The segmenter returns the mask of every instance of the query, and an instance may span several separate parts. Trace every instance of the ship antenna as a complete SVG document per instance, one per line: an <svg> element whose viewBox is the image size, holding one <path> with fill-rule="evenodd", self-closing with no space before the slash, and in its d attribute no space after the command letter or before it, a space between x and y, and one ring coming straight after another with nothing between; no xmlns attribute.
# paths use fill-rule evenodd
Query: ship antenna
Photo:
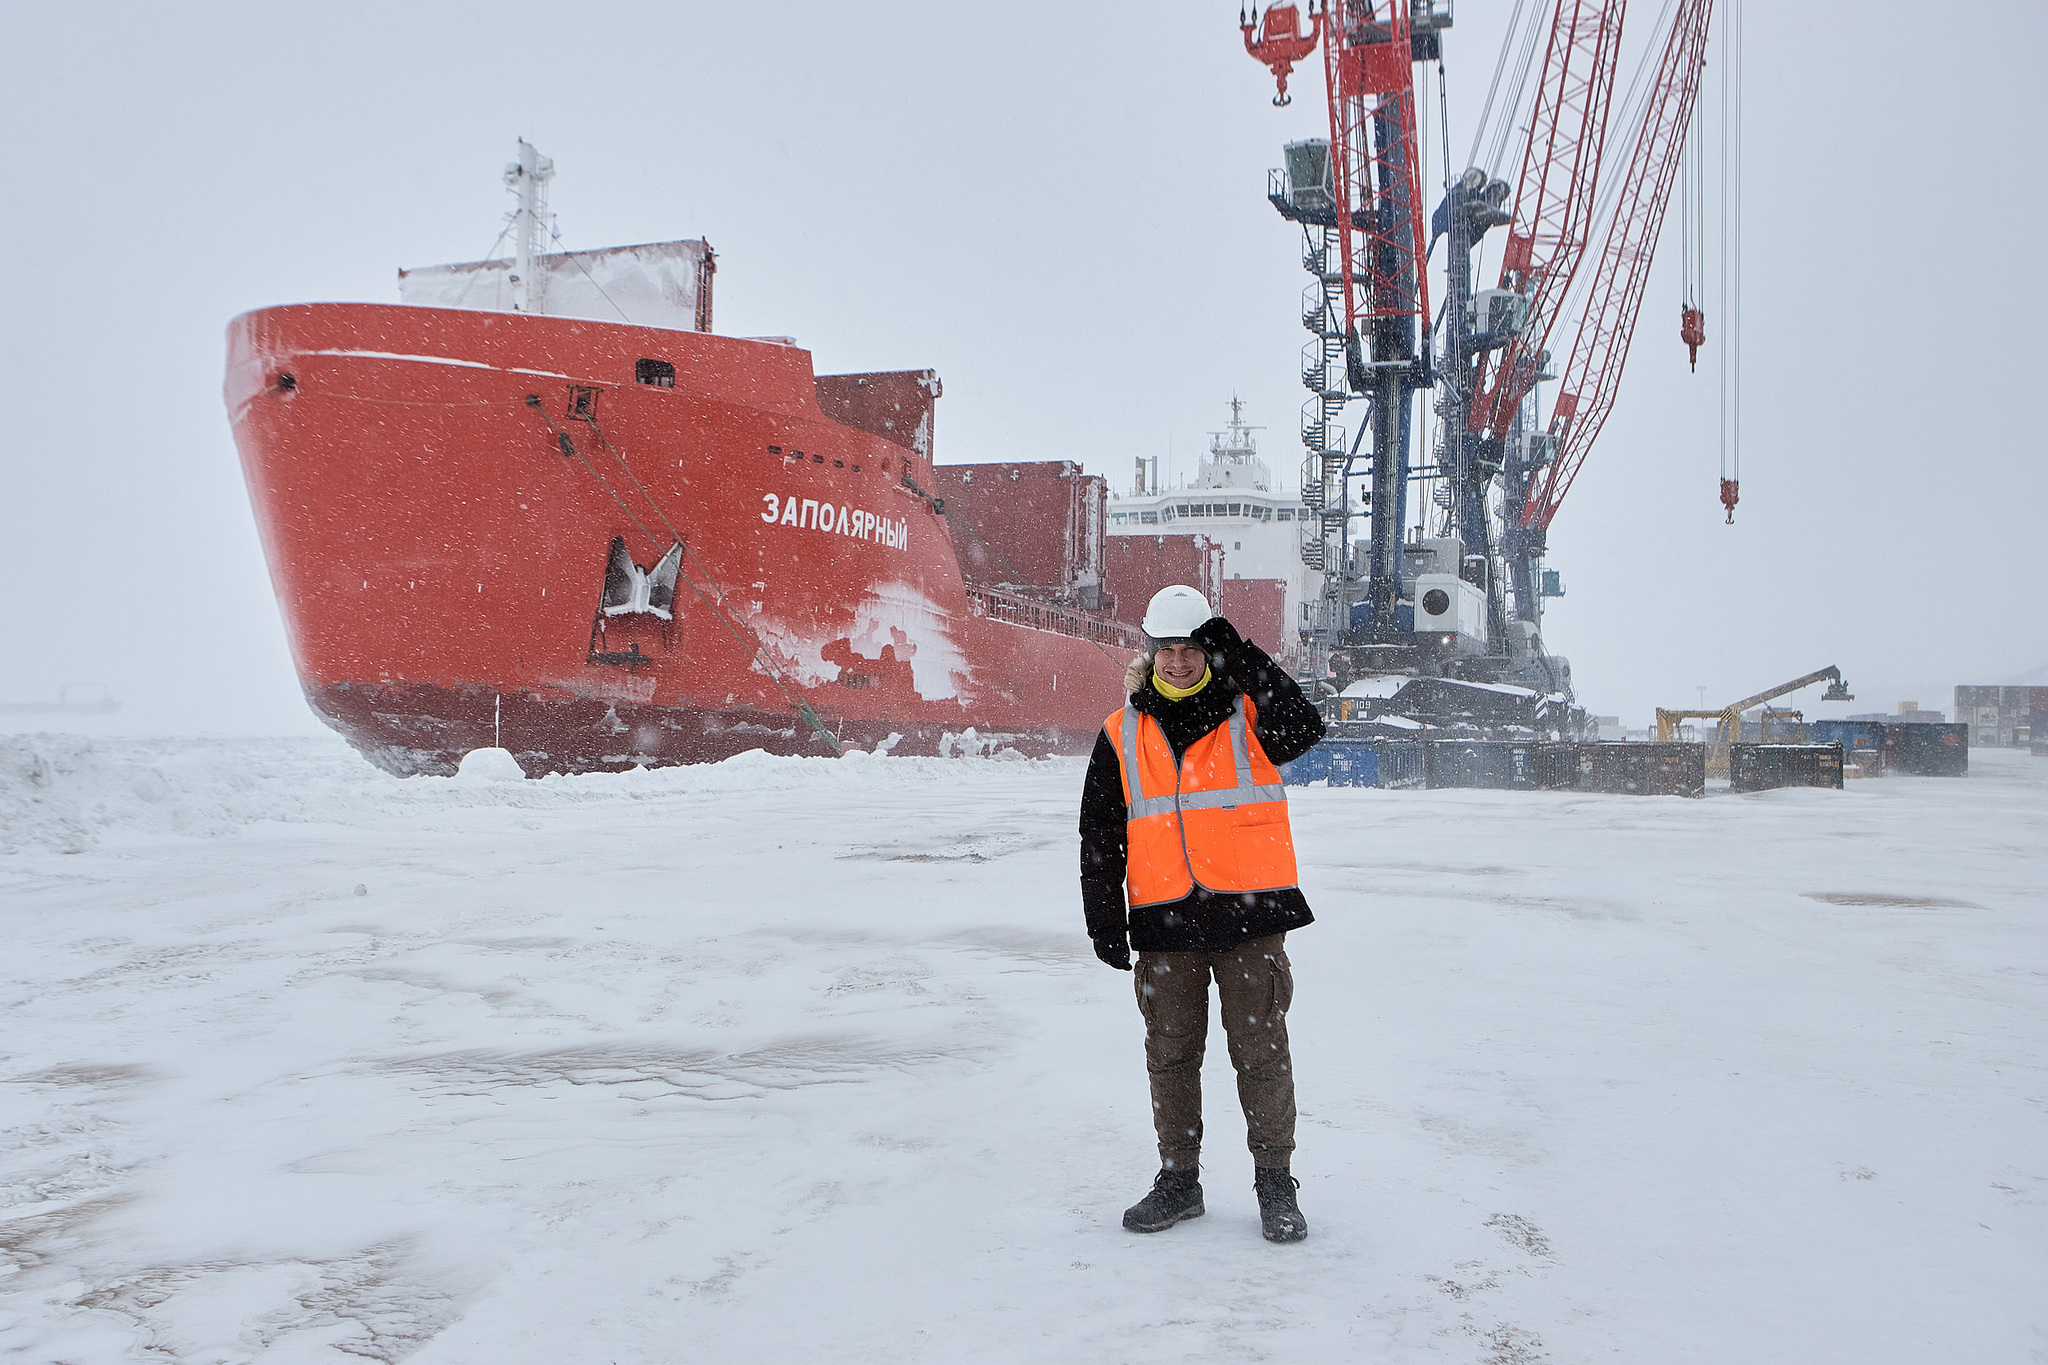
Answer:
<svg viewBox="0 0 2048 1365"><path fill-rule="evenodd" d="M547 187L554 173L553 161L521 138L518 142L518 160L505 166L504 183L517 196L518 206L509 219L515 247L514 272L511 277L513 311L544 312L545 278L536 276L535 258L544 246L551 216L547 210Z"/></svg>

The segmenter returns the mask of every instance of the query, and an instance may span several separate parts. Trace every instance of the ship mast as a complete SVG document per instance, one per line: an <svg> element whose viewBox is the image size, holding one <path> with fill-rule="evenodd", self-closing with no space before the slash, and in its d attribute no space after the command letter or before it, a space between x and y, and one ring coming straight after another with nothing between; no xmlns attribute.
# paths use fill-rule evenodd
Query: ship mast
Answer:
<svg viewBox="0 0 2048 1365"><path fill-rule="evenodd" d="M518 207L510 216L516 263L511 278L513 312L544 312L544 278L535 276L535 258L543 249L550 216L547 211L547 187L554 173L553 161L521 138L518 142L518 159L505 167L504 182L518 199Z"/></svg>
<svg viewBox="0 0 2048 1365"><path fill-rule="evenodd" d="M1242 401L1234 393L1230 403L1232 415L1227 432L1210 432L1209 458L1202 462L1198 476L1199 486L1214 487L1232 486L1235 475L1242 474L1250 481L1245 486L1262 492L1269 491L1272 483L1270 469L1258 456L1256 441L1251 433L1263 429L1242 422Z"/></svg>

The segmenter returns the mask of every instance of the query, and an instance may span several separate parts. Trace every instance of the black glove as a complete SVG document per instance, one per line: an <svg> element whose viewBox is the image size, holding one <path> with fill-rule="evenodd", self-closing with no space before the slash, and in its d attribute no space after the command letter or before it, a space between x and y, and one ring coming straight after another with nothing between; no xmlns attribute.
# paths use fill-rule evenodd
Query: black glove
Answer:
<svg viewBox="0 0 2048 1365"><path fill-rule="evenodd" d="M1207 652L1213 671L1232 682L1238 681L1232 674L1232 669L1239 657L1243 641L1233 625L1226 619L1219 616L1210 619L1195 629L1190 638Z"/></svg>
<svg viewBox="0 0 2048 1365"><path fill-rule="evenodd" d="M1098 939L1091 940L1096 954L1101 961L1107 965L1122 971L1132 970L1131 956L1127 941L1123 939Z"/></svg>

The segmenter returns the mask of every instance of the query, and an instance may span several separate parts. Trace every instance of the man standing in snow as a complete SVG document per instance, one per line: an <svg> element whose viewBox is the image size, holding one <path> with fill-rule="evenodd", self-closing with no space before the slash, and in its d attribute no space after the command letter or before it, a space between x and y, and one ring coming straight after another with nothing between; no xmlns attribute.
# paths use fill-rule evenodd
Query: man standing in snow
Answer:
<svg viewBox="0 0 2048 1365"><path fill-rule="evenodd" d="M1174 585L1153 596L1143 621L1148 651L1127 670L1128 703L1104 722L1086 775L1080 819L1082 887L1087 928L1098 958L1128 971L1135 946L1137 1000L1146 1025L1145 1049L1161 1168L1150 1193L1123 1215L1125 1228L1157 1232L1205 1212L1199 1174L1202 1129L1200 1075L1208 1024L1208 984L1214 977L1254 1162L1264 1237L1273 1242L1299 1242L1307 1233L1290 1168L1296 1114L1286 1016L1294 991L1284 935L1314 920L1297 883L1285 794L1276 766L1309 750L1324 734L1322 718L1294 681L1260 648L1244 639L1192 588Z"/></svg>

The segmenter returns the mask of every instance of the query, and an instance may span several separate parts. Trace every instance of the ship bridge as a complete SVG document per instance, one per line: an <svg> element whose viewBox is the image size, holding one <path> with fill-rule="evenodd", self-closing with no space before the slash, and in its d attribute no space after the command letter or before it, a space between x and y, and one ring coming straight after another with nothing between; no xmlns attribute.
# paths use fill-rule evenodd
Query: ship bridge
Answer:
<svg viewBox="0 0 2048 1365"><path fill-rule="evenodd" d="M1314 601L1321 588L1301 561L1297 527L1313 517L1298 495L1280 489L1271 468L1258 452L1255 426L1244 423L1241 399L1231 398L1231 419L1224 430L1213 432L1192 481L1163 487L1156 458L1139 458L1131 492L1112 496L1107 509L1109 537L1199 538L1208 554L1172 555L1173 562L1218 562L1213 582L1183 581L1208 593L1223 614L1245 613L1258 594L1252 585L1260 580L1274 586L1272 608L1261 611L1276 639L1258 642L1278 655L1294 656L1308 603Z"/></svg>

